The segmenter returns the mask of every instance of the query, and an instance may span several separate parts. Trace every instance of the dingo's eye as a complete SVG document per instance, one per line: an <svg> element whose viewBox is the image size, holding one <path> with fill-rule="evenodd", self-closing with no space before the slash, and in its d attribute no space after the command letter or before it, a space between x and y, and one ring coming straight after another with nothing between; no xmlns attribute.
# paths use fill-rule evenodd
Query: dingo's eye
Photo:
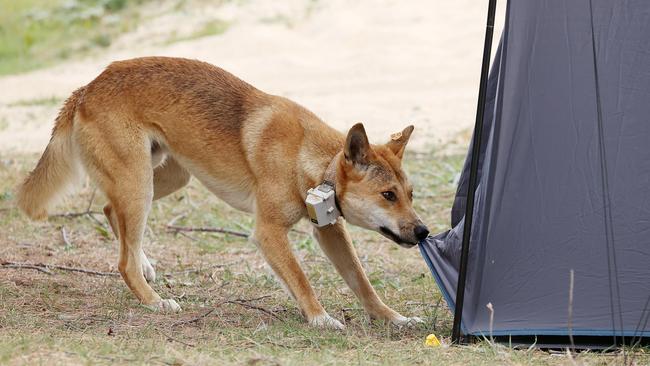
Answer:
<svg viewBox="0 0 650 366"><path fill-rule="evenodd" d="M387 200L390 201L396 201L397 198L394 192L390 191L384 191L386 192L382 192L382 196Z"/></svg>

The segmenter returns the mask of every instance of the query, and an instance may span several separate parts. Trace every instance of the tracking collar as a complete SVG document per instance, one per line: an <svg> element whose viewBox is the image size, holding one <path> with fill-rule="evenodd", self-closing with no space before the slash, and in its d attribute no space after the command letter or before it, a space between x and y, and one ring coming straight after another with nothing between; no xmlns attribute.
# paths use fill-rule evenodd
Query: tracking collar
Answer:
<svg viewBox="0 0 650 366"><path fill-rule="evenodd" d="M310 220L315 226L320 227L333 224L336 222L339 216L343 216L336 194L336 177L337 165L343 152L339 152L330 162L324 174L322 183L316 187L308 190L305 202Z"/></svg>

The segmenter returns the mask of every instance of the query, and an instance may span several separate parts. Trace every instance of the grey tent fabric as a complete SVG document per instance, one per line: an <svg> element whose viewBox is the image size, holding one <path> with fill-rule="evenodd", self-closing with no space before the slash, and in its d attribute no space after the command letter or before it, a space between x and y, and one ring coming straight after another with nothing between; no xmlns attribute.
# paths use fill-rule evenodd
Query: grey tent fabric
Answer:
<svg viewBox="0 0 650 366"><path fill-rule="evenodd" d="M489 77L483 140L470 247L462 327L463 334L490 335L490 313L485 304L492 303L494 310L493 335L549 335L630 336L650 337L650 1L646 0L513 0L508 3L505 29ZM452 209L452 229L422 242L420 248L450 307L454 308L470 165L466 162ZM573 313L570 326L568 316L570 273L574 270Z"/></svg>

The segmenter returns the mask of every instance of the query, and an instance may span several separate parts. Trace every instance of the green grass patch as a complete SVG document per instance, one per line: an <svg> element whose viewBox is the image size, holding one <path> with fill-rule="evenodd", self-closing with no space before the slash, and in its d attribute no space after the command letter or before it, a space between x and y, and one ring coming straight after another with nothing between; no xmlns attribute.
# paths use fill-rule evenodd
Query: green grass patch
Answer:
<svg viewBox="0 0 650 366"><path fill-rule="evenodd" d="M0 0L0 75L23 72L55 63L75 55L87 53L94 49L109 47L116 36L135 27L138 20L137 6L146 0Z"/></svg>
<svg viewBox="0 0 650 366"><path fill-rule="evenodd" d="M48 106L50 107L60 105L63 101L60 97L51 96L53 97L40 98L25 100L21 100L8 104L9 107L21 107L42 106Z"/></svg>

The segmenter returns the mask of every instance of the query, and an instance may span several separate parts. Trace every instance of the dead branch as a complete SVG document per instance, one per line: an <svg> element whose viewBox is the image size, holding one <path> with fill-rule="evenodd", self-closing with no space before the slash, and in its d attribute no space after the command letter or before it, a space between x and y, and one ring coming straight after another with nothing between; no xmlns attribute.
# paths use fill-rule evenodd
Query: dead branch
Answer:
<svg viewBox="0 0 650 366"><path fill-rule="evenodd" d="M273 317L278 320L282 320L279 316L272 311L262 307L249 304L248 302L233 300L234 301L229 301L229 303L238 305L246 308L260 311L269 315Z"/></svg>
<svg viewBox="0 0 650 366"><path fill-rule="evenodd" d="M46 268L45 268L30 264L5 262L7 263L1 263L0 268L21 269L31 269L39 271L45 273L49 275L50 275L54 274Z"/></svg>
<svg viewBox="0 0 650 366"><path fill-rule="evenodd" d="M90 212L91 210L92 204L93 204L97 189L96 187L95 189L93 189L92 193L87 206L86 211L86 212Z"/></svg>
<svg viewBox="0 0 650 366"><path fill-rule="evenodd" d="M37 263L2 261L0 264L0 268L18 268L33 269L52 275L53 273L48 270L55 269L65 271L83 273L91 275L104 276L120 276L120 274L116 272L106 272L90 270L82 268L58 265ZM214 268L221 268L233 265L241 262L244 260L238 260L227 263L216 264L201 268L194 268L176 272L166 273L163 274L164 277L171 277L175 275L194 273L198 273ZM248 301L254 301L255 299Z"/></svg>
<svg viewBox="0 0 650 366"><path fill-rule="evenodd" d="M181 321L176 322L171 325L171 327L175 327L181 325L185 325L195 323L205 318L211 314L224 304L228 302L226 301L216 304L214 307L200 315L196 317L187 320Z"/></svg>
<svg viewBox="0 0 650 366"><path fill-rule="evenodd" d="M72 267L57 265L48 265L40 264L48 268L52 269L56 269L66 271L83 273L92 275L105 276L120 276L120 274L116 272L106 272L90 270L82 268Z"/></svg>
<svg viewBox="0 0 650 366"><path fill-rule="evenodd" d="M52 217L71 218L83 217L84 216L102 215L104 213L97 211L93 211L89 210L89 211L76 212L72 212L60 213L51 215Z"/></svg>
<svg viewBox="0 0 650 366"><path fill-rule="evenodd" d="M196 317L186 320L173 323L171 327L188 324L195 323L205 318L222 306L226 304L232 304L239 305L243 307L260 311L264 312L270 315L279 320L283 320L273 312L267 309L253 305L248 303L256 301L266 298L270 297L272 295L264 295L259 297L250 299L238 299L221 301L215 305L209 310L203 313Z"/></svg>
<svg viewBox="0 0 650 366"><path fill-rule="evenodd" d="M93 204L96 192L96 188L92 193L89 201L86 207L86 210L81 212L72 212L62 213L50 215L52 217L71 218L75 218L87 216L101 226L104 227L106 226L94 216L99 215L103 215L103 212L95 211L91 210L92 204Z"/></svg>
<svg viewBox="0 0 650 366"><path fill-rule="evenodd" d="M176 342L184 345L190 347L195 347L195 345L193 344L187 343L171 336L168 334L157 328L155 328L160 334L164 336L170 341Z"/></svg>
<svg viewBox="0 0 650 366"><path fill-rule="evenodd" d="M115 272L105 272L90 270L82 268L73 267L58 265L47 264L39 263L23 263L17 262L3 261L0 265L0 267L9 268L20 268L37 269L49 274L53 273L47 270L55 269L65 271L84 273L86 274L102 276L120 276L120 274Z"/></svg>
<svg viewBox="0 0 650 366"><path fill-rule="evenodd" d="M191 227L179 226L173 225L177 220L187 215L185 214L174 217L166 226L168 231L180 234L184 232L209 232L227 234L240 237L246 238L250 237L250 233L221 228L213 227ZM297 234L309 236L310 233L297 229L291 229L290 231ZM188 237L189 239L195 240L194 238Z"/></svg>
<svg viewBox="0 0 650 366"><path fill-rule="evenodd" d="M246 238L248 238L251 234L242 232L226 229L221 228L203 227L189 227L170 225L166 225L168 230L174 232L209 232L226 234Z"/></svg>

